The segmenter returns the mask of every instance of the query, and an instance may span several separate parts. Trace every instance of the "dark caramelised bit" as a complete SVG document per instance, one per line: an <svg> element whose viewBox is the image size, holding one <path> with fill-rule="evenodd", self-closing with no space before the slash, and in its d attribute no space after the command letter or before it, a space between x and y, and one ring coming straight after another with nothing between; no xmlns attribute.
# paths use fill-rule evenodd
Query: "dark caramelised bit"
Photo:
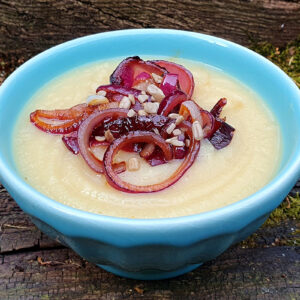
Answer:
<svg viewBox="0 0 300 300"><path fill-rule="evenodd" d="M67 148L74 154L76 155L79 154L79 147L78 142L77 131L76 131L74 132L73 132L68 135L63 136L62 139L62 140Z"/></svg>
<svg viewBox="0 0 300 300"><path fill-rule="evenodd" d="M223 108L227 103L227 99L225 98L221 98L214 106L211 110L210 112L215 118L219 118Z"/></svg>
<svg viewBox="0 0 300 300"><path fill-rule="evenodd" d="M219 128L209 139L209 140L211 143L215 148L215 149L219 150L229 145L233 137L235 129L232 126L225 122L221 122L221 126Z"/></svg>

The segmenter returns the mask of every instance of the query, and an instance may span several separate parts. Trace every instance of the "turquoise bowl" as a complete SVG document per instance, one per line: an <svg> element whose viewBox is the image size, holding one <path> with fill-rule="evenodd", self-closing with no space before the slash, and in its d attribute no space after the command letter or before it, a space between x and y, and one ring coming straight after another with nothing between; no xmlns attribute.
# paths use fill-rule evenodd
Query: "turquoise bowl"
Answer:
<svg viewBox="0 0 300 300"><path fill-rule="evenodd" d="M0 181L19 205L40 229L51 237L70 247L81 256L109 271L122 276L139 279L159 279L172 277L185 273L214 258L223 252L231 245L245 238L262 225L272 210L276 208L291 189L300 176L300 92L291 79L277 67L261 56L245 48L231 42L214 37L192 32L158 29L142 29L108 32L79 38L52 48L40 54L28 61L15 71L3 84L0 89ZM215 67L235 77L258 93L272 110L280 125L283 139L283 149L281 165L274 179L254 194L234 204L209 212L184 217L163 219L137 220L104 216L81 211L61 204L41 194L25 182L16 169L12 153L12 134L18 114L33 94L49 80L71 69L90 62L122 56L124 57L133 55L176 56L201 62Z"/></svg>

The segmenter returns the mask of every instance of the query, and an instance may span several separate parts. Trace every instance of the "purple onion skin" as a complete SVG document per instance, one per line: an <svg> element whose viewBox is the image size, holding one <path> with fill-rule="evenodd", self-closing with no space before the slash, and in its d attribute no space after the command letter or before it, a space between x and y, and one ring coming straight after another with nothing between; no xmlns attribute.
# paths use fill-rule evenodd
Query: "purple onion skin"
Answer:
<svg viewBox="0 0 300 300"><path fill-rule="evenodd" d="M163 92L165 96L166 97L170 95L173 92L178 89L178 75L176 74L166 74L163 79L162 84L161 82L160 88Z"/></svg>
<svg viewBox="0 0 300 300"><path fill-rule="evenodd" d="M79 153L79 148L77 135L77 131L67 135L63 136L62 139L63 142L69 151L70 150L73 154L78 155Z"/></svg>
<svg viewBox="0 0 300 300"><path fill-rule="evenodd" d="M156 146L156 148L152 154L149 157L145 158L145 159L150 166L157 166L163 164L165 164L167 161L164 156L163 152L158 148Z"/></svg>
<svg viewBox="0 0 300 300"><path fill-rule="evenodd" d="M215 105L211 110L210 112L215 118L219 118L223 108L227 103L227 99L225 98L221 98Z"/></svg>
<svg viewBox="0 0 300 300"><path fill-rule="evenodd" d="M137 56L129 57L125 59L121 62L110 76L110 80L111 84L116 85L122 86L126 88L132 88L135 77L139 75L135 73L137 66L141 72L140 73L144 72L149 73L157 73L158 75L162 75L166 73L166 70L163 68L150 61L144 61Z"/></svg>
<svg viewBox="0 0 300 300"><path fill-rule="evenodd" d="M235 129L230 125L227 123L223 121L221 124L221 125L217 131L209 138L209 140L214 147L215 149L219 150L229 145L233 137Z"/></svg>

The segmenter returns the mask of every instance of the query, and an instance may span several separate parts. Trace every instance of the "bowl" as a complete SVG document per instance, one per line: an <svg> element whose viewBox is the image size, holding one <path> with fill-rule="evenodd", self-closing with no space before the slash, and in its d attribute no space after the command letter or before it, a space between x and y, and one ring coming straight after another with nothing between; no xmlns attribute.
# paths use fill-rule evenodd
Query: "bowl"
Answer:
<svg viewBox="0 0 300 300"><path fill-rule="evenodd" d="M29 60L14 72L3 84L0 89L0 181L19 205L31 218L38 228L54 239L71 248L85 259L117 275L138 279L159 279L173 277L194 269L203 263L214 258L223 252L231 245L244 239L262 225L272 210L276 208L294 185L300 174L300 91L290 78L276 66L261 56L241 46L219 38L191 32L161 29L137 29L102 33L73 40L52 48ZM276 176L265 186L254 194L238 202L216 210L189 216L175 218L138 220L105 216L85 212L61 204L43 195L27 184L18 173L12 154L12 136L15 123L19 113L35 92L51 79L71 69L94 61L132 55L163 56L175 56L198 61L215 67L238 79L258 93L270 108L278 120L281 129L283 140L282 160Z"/></svg>

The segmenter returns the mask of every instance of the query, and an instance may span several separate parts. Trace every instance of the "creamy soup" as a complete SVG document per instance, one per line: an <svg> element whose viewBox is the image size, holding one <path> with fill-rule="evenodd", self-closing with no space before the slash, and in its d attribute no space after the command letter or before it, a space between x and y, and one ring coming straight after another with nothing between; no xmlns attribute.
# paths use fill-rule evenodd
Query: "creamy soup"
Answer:
<svg viewBox="0 0 300 300"><path fill-rule="evenodd" d="M210 110L220 98L227 97L228 103L221 114L236 129L232 143L222 150L216 150L207 140L203 140L197 160L182 178L172 186L162 191L148 194L131 194L118 191L108 185L104 176L96 174L89 168L80 155L75 156L66 148L59 135L47 134L37 129L29 120L29 113L37 109L49 109L68 108L76 104L85 102L86 98L94 93L99 84L109 84L109 76L121 60L86 65L71 71L51 81L38 91L21 113L15 130L14 147L16 164L20 173L29 184L47 196L68 206L95 213L111 216L134 218L159 218L185 216L212 210L238 201L256 192L272 179L280 162L280 133L278 125L272 114L255 93L241 83L218 70L198 63L183 60L177 61L192 71L195 81L195 90L192 98L204 109ZM168 177L181 164L179 159L163 165L151 167L141 159L141 168L137 171L127 171L120 175L123 179L134 184L143 185L159 182ZM120 161L138 155L131 153L121 153L117 156ZM104 154L99 152L99 157Z"/></svg>

